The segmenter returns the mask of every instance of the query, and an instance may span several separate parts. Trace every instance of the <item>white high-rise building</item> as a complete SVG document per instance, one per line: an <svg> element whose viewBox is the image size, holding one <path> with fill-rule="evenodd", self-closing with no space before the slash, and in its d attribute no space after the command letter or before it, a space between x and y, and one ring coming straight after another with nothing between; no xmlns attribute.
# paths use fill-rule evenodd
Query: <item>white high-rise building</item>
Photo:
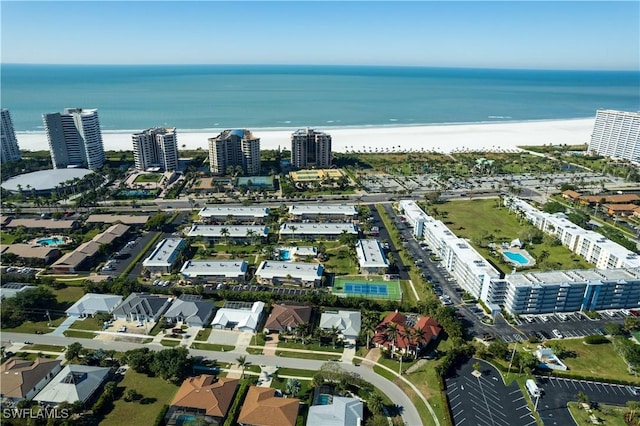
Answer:
<svg viewBox="0 0 640 426"><path fill-rule="evenodd" d="M597 154L636 162L640 162L640 112L628 112L612 110L597 110L594 128L589 145L588 150Z"/></svg>
<svg viewBox="0 0 640 426"><path fill-rule="evenodd" d="M212 173L220 175L226 174L230 168L235 170L236 167L241 167L244 175L258 175L261 169L260 154L260 139L255 137L250 130L243 129L236 129L232 130L226 130L216 137L208 139L209 143L209 153L210 169Z"/></svg>
<svg viewBox="0 0 640 426"><path fill-rule="evenodd" d="M325 133L308 128L296 130L291 136L291 161L293 166L297 168L311 167L324 168L330 168L332 160L332 141L331 136Z"/></svg>
<svg viewBox="0 0 640 426"><path fill-rule="evenodd" d="M136 169L144 171L151 168L160 168L166 171L175 170L178 165L178 154L176 128L171 128L157 127L148 129L132 135L134 159Z"/></svg>
<svg viewBox="0 0 640 426"><path fill-rule="evenodd" d="M105 156L97 109L66 108L63 113L51 113L43 114L43 120L48 139L54 168L79 167L86 167L90 169L99 169L105 164Z"/></svg>
<svg viewBox="0 0 640 426"><path fill-rule="evenodd" d="M21 159L21 156L10 114L8 109L1 109L1 131L0 135L1 145L1 153L0 162L11 161L16 161Z"/></svg>

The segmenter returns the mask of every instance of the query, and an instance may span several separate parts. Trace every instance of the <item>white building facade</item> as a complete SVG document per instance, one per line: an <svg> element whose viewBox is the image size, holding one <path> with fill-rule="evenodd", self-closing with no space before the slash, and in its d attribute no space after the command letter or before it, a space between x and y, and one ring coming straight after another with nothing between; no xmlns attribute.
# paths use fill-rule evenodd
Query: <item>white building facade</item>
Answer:
<svg viewBox="0 0 640 426"><path fill-rule="evenodd" d="M604 156L618 158L630 161L640 162L640 112L628 112L613 110L597 110L594 128L588 148L589 151Z"/></svg>
<svg viewBox="0 0 640 426"><path fill-rule="evenodd" d="M54 168L79 167L86 167L90 169L99 169L104 165L105 161L104 149L97 109L66 108L63 113L51 113L43 114L43 120L51 153L52 161Z"/></svg>
<svg viewBox="0 0 640 426"><path fill-rule="evenodd" d="M156 127L148 129L132 135L134 159L136 169L144 171L148 169L158 167L166 171L176 170L178 166L178 161L177 136L175 128Z"/></svg>
<svg viewBox="0 0 640 426"><path fill-rule="evenodd" d="M21 160L21 156L9 110L7 109L0 109L0 133L1 151L0 162L13 161Z"/></svg>
<svg viewBox="0 0 640 426"><path fill-rule="evenodd" d="M234 170L239 167L245 175L258 175L261 169L260 154L260 139L254 136L251 131L244 129L235 129L233 130L225 130L216 137L208 139L209 145L209 155L210 169L213 174L222 175L227 174L230 168Z"/></svg>

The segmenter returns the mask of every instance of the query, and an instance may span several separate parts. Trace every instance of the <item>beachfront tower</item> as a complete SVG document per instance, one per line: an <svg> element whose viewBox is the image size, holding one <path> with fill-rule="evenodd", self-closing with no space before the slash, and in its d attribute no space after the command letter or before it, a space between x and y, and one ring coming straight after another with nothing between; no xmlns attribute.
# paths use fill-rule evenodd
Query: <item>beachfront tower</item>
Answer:
<svg viewBox="0 0 640 426"><path fill-rule="evenodd" d="M307 128L296 130L291 136L291 162L294 167L299 168L311 167L324 168L330 168L332 160L331 136L326 133Z"/></svg>
<svg viewBox="0 0 640 426"><path fill-rule="evenodd" d="M597 110L594 128L589 145L588 151L604 156L618 158L630 161L640 162L640 112L628 112L612 110Z"/></svg>
<svg viewBox="0 0 640 426"><path fill-rule="evenodd" d="M248 175L258 175L261 169L260 154L260 139L255 137L250 130L242 129L235 129L233 130L225 130L216 137L208 139L209 145L209 153L210 169L213 174L221 175L228 174L233 174L241 169L243 174Z"/></svg>
<svg viewBox="0 0 640 426"><path fill-rule="evenodd" d="M16 161L21 159L21 156L10 114L8 109L1 109L1 131L0 135L1 145L1 153L0 162L11 161Z"/></svg>
<svg viewBox="0 0 640 426"><path fill-rule="evenodd" d="M105 164L105 156L97 109L66 108L63 113L49 113L43 114L43 121L49 144L53 166L56 169L70 167L85 167L91 169L99 169Z"/></svg>
<svg viewBox="0 0 640 426"><path fill-rule="evenodd" d="M178 155L176 129L174 128L157 127L148 129L132 135L134 159L136 169L143 171L159 168L168 171L176 170L178 163Z"/></svg>

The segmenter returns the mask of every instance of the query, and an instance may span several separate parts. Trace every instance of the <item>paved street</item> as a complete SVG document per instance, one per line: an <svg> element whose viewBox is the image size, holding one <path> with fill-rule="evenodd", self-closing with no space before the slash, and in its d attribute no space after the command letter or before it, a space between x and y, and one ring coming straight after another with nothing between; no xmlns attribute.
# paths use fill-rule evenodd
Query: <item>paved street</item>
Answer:
<svg viewBox="0 0 640 426"><path fill-rule="evenodd" d="M422 424L419 414L408 396L397 386L390 381L375 373L371 369L364 366L355 366L349 363L339 363L345 371L358 374L365 380L373 385L390 398L399 408L405 424L413 426ZM65 346L73 342L77 342L88 348L96 349L100 348L124 351L146 346L157 350L161 350L166 348L158 344L145 345L132 343L85 339L78 339L46 335L38 335L2 332L2 346L9 346L8 341L21 342L28 340L38 344L43 344ZM242 352L233 351L225 352L216 352L190 349L191 355L235 363L237 356L246 355L248 361L256 365L285 366L289 368L293 368L316 371L320 369L324 361L261 355L248 355Z"/></svg>

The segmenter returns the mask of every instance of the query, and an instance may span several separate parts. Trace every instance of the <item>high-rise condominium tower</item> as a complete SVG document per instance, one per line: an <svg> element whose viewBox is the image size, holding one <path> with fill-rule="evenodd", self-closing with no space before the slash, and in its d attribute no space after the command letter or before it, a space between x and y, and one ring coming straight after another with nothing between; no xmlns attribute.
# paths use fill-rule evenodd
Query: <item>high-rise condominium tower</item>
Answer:
<svg viewBox="0 0 640 426"><path fill-rule="evenodd" d="M136 168L143 171L152 168L159 167L166 171L175 170L178 165L178 154L176 128L171 128L157 127L148 129L132 135L134 159Z"/></svg>
<svg viewBox="0 0 640 426"><path fill-rule="evenodd" d="M588 150L604 156L613 157L633 161L640 161L640 112L628 112L612 110L597 110L594 128L589 145Z"/></svg>
<svg viewBox="0 0 640 426"><path fill-rule="evenodd" d="M1 145L1 153L0 162L20 160L21 156L10 114L8 109L1 109L1 131L0 135Z"/></svg>
<svg viewBox="0 0 640 426"><path fill-rule="evenodd" d="M53 165L55 169L73 166L86 167L90 169L97 169L103 167L105 160L105 156L97 109L66 108L63 113L51 113L43 114L43 121L49 143Z"/></svg>
<svg viewBox="0 0 640 426"><path fill-rule="evenodd" d="M241 167L245 175L256 175L260 173L260 139L253 136L251 131L244 129L235 129L233 130L226 130L216 137L208 139L209 143L209 154L210 168L212 173L220 175L224 174L237 167Z"/></svg>
<svg viewBox="0 0 640 426"><path fill-rule="evenodd" d="M300 129L294 132L291 136L291 162L294 167L299 168L314 166L320 168L327 168L331 166L332 159L331 142L331 136L323 132L316 131L308 128L306 129Z"/></svg>

